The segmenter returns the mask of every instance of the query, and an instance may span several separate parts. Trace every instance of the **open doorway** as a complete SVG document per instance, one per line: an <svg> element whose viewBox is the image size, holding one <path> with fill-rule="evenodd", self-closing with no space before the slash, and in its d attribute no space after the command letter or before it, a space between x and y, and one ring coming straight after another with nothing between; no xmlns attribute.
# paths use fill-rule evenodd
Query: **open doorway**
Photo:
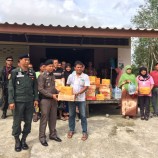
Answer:
<svg viewBox="0 0 158 158"><path fill-rule="evenodd" d="M75 61L79 60L85 64L86 66L89 60L90 61L94 62L94 49L72 48L46 48L46 58L51 59L49 58L54 59L55 59L55 58L59 60L60 61L65 61L71 63L73 65Z"/></svg>

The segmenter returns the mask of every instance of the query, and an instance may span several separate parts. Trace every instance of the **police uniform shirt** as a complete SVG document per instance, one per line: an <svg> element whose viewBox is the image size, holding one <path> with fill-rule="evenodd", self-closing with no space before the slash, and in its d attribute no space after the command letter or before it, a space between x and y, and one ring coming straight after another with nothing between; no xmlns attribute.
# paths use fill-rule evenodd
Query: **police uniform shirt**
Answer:
<svg viewBox="0 0 158 158"><path fill-rule="evenodd" d="M28 71L24 71L20 68L15 68L17 69L12 70L11 75L11 77L9 81L9 87L8 85L9 91L8 89L9 95L9 103L13 103L17 101L20 102L28 102L36 100L38 100L37 82L36 78L35 73L33 70L29 69Z"/></svg>
<svg viewBox="0 0 158 158"><path fill-rule="evenodd" d="M42 93L42 98L46 97L47 98L52 98L52 94L56 94L58 93L56 89L55 88L55 78L53 74L54 73L50 73L46 71L43 72L43 73L39 75L38 80L38 89L40 93L41 95Z"/></svg>

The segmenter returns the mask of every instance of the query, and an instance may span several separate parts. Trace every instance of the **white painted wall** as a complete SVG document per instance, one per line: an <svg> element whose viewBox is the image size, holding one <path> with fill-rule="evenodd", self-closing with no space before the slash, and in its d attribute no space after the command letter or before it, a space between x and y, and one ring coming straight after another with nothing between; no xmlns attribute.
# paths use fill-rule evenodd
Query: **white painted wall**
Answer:
<svg viewBox="0 0 158 158"><path fill-rule="evenodd" d="M118 67L122 64L123 64L125 68L126 65L131 65L131 48L118 48Z"/></svg>

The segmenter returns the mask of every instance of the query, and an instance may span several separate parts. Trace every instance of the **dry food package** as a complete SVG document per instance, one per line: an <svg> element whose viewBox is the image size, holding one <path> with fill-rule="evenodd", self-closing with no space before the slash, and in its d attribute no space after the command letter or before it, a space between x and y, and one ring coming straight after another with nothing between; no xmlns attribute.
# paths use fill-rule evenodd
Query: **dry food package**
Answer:
<svg viewBox="0 0 158 158"><path fill-rule="evenodd" d="M105 98L104 94L96 94L96 100L105 100Z"/></svg>
<svg viewBox="0 0 158 158"><path fill-rule="evenodd" d="M75 101L75 95L68 95L60 93L58 95L58 100L61 101Z"/></svg>
<svg viewBox="0 0 158 158"><path fill-rule="evenodd" d="M139 89L139 93L142 95L147 95L151 92L151 88L149 87L140 87Z"/></svg>
<svg viewBox="0 0 158 158"><path fill-rule="evenodd" d="M69 86L61 86L60 91L61 94L72 95L73 95L73 88Z"/></svg>
<svg viewBox="0 0 158 158"><path fill-rule="evenodd" d="M102 85L110 85L111 81L110 83L110 79L102 79Z"/></svg>
<svg viewBox="0 0 158 158"><path fill-rule="evenodd" d="M62 86L64 86L64 84L62 80L60 79L55 79L55 88L59 91L60 91Z"/></svg>
<svg viewBox="0 0 158 158"><path fill-rule="evenodd" d="M89 76L90 83L91 85L95 85L96 80L96 76Z"/></svg>

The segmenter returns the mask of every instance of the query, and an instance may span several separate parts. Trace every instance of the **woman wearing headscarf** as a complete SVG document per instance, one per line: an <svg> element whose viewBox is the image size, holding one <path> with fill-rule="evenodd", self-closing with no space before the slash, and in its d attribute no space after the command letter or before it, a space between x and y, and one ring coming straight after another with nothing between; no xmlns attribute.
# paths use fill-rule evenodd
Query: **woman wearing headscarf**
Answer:
<svg viewBox="0 0 158 158"><path fill-rule="evenodd" d="M154 82L152 76L149 75L147 71L147 68L145 67L141 67L139 70L139 75L137 76L138 88L138 95L139 99L140 109L141 120L144 120L145 118L146 122L149 118L150 110L150 103L151 91L154 85Z"/></svg>
<svg viewBox="0 0 158 158"><path fill-rule="evenodd" d="M137 83L136 78L134 74L132 74L132 69L130 65L127 65L125 68L125 73L122 74L119 80L119 84L118 84L122 89L121 106L121 110L123 117L129 116L131 117L135 117L137 113L137 92L138 94L137 87ZM129 92L129 84L131 84L135 86L136 88L134 94L130 95Z"/></svg>

